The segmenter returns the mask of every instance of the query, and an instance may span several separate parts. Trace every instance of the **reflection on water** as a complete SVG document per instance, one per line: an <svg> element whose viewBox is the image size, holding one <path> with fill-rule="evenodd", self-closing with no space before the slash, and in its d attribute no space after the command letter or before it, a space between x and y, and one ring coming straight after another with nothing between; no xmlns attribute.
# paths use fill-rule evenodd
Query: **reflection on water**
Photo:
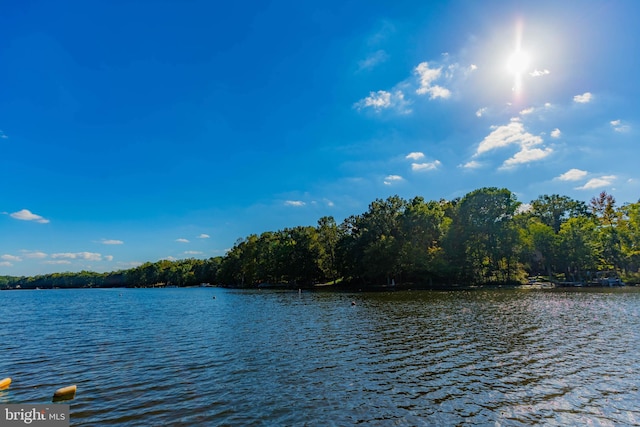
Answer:
<svg viewBox="0 0 640 427"><path fill-rule="evenodd" d="M237 291L211 288L199 289L155 289L0 291L0 377L13 377L11 388L0 392L0 403L49 403L55 388L77 383L77 396L71 402L71 425L306 425L310 426L379 425L639 425L640 311L640 289L562 291L482 290L468 292L304 293L277 291Z"/></svg>

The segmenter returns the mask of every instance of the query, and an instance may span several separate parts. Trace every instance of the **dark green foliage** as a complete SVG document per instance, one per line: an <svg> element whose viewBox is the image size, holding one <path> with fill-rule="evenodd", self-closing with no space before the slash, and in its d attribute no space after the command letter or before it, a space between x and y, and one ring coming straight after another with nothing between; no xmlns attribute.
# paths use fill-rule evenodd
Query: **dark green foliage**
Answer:
<svg viewBox="0 0 640 427"><path fill-rule="evenodd" d="M56 273L31 277L11 278L6 282L5 288L14 288L19 287L24 289L83 288L120 287L184 286L193 286L203 283L214 283L222 258L217 257L206 260L190 259L175 261L162 260L155 263L147 263L135 268L122 271L106 273L99 273L84 271L77 273ZM0 284L0 289L4 288Z"/></svg>
<svg viewBox="0 0 640 427"><path fill-rule="evenodd" d="M408 201L396 196L373 201L366 212L348 217L338 225L333 217L321 217L316 227L301 226L249 236L238 240L225 256L204 260L192 259L147 263L132 269L109 273L57 273L33 277L0 277L0 288L32 288L166 286L192 286L204 283L238 287L284 286L297 288L338 281L363 288L396 285L469 284L503 284L524 282L527 275L544 275L553 280L584 281L594 277L596 271L611 270L628 278L640 281L640 202L616 208L614 197L603 192L588 204L558 195L540 196L525 209L508 189L491 187L476 190L459 199L426 202L421 196Z"/></svg>

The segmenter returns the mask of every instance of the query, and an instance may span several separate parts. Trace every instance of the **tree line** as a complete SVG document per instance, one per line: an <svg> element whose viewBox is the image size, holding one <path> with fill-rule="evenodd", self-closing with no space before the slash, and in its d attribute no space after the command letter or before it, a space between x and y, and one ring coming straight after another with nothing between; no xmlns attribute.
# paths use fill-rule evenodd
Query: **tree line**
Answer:
<svg viewBox="0 0 640 427"><path fill-rule="evenodd" d="M556 194L542 196L524 205L506 188L484 187L452 200L427 201L421 197L406 200L398 196L373 201L366 212L346 218L339 225L331 215L320 218L315 226L300 226L250 235L237 241L225 256L201 260L161 261L118 272L100 274L87 272L54 274L32 278L9 278L10 285L19 282L29 287L44 286L74 287L89 282L96 286L151 286L162 283L177 286L189 286L204 282L224 286L251 288L269 285L305 287L323 283L331 283L362 288L394 285L428 286L441 285L520 284L532 276L545 276L550 280L562 282L587 282L595 278L597 272L610 271L633 283L640 281L640 202L618 206L613 196L603 192L586 203Z"/></svg>
<svg viewBox="0 0 640 427"><path fill-rule="evenodd" d="M86 271L75 273L68 272L64 273L56 273L26 277L20 277L0 276L0 289L15 288L27 289L78 288L139 287L158 287L173 286L177 287L194 286L204 283L214 282L222 257L216 257L204 260L193 258L175 261L163 260L154 263L148 262L134 268L115 272L101 273Z"/></svg>
<svg viewBox="0 0 640 427"><path fill-rule="evenodd" d="M453 200L426 201L420 196L406 201L398 196L373 201L366 212L348 217L339 225L329 216L320 219L316 227L298 227L248 236L238 241L222 260L217 277L225 284L242 287L254 287L264 283L281 283L300 286L337 281L361 287L394 285L513 284L525 283L529 276L545 276L554 281L567 282L587 282L595 278L597 272L610 271L633 282L640 278L640 202L617 207L614 197L603 192L586 203L556 194L540 196L529 204L520 204L512 192L505 188L490 187L476 190Z"/></svg>

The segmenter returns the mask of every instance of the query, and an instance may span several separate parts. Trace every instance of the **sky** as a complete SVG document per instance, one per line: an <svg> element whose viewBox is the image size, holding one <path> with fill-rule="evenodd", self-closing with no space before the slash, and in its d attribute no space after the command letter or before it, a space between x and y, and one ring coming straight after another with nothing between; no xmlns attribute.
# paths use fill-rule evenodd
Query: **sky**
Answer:
<svg viewBox="0 0 640 427"><path fill-rule="evenodd" d="M640 3L634 0L500 1L418 1L334 0L312 1L34 1L1 3L0 9L0 275L22 276L86 270L104 272L130 269L145 262L221 256L241 237L303 225L316 225L319 218L331 215L339 223L348 216L364 213L373 200L393 196L451 200L483 187L509 188L523 204L545 194L560 194L587 202L603 190L614 196L619 206L640 199L639 142Z"/></svg>

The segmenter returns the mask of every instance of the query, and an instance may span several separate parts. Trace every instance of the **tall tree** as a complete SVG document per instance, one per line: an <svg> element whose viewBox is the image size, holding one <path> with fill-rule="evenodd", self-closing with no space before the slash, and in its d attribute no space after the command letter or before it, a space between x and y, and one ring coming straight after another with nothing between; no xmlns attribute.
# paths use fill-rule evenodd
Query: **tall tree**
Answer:
<svg viewBox="0 0 640 427"><path fill-rule="evenodd" d="M335 282L338 274L337 265L336 250L340 236L339 235L339 230L335 220L332 216L324 216L318 220L317 232L321 250L320 260L320 267L324 275L324 277Z"/></svg>
<svg viewBox="0 0 640 427"><path fill-rule="evenodd" d="M559 233L561 225L568 219L572 218L589 215L589 210L587 206L584 202L575 200L565 196L561 196L557 194L551 195L543 195L539 197L531 202L531 214L536 217L544 224L552 228L555 233Z"/></svg>
<svg viewBox="0 0 640 427"><path fill-rule="evenodd" d="M427 202L421 197L416 197L408 202L402 216L402 240L400 256L402 270L407 278L420 281L433 278L441 273L441 267L436 261L441 256L442 250L441 241L450 220L445 217L445 203L433 201Z"/></svg>
<svg viewBox="0 0 640 427"><path fill-rule="evenodd" d="M620 209L622 215L621 219L618 223L618 228L621 238L622 252L625 262L625 271L636 274L640 271L640 202L631 204L627 204Z"/></svg>
<svg viewBox="0 0 640 427"><path fill-rule="evenodd" d="M400 261L402 242L401 218L406 202L397 195L383 200L377 199L369 205L369 210L364 214L347 218L342 225L343 234L338 246L340 255L343 260L341 264L342 270L348 277L361 279L366 283L377 283L384 282L388 284L400 279L401 265Z"/></svg>
<svg viewBox="0 0 640 427"><path fill-rule="evenodd" d="M567 278L573 281L589 279L598 267L598 260L600 256L600 245L598 241L598 234L597 225L594 219L589 217L578 217L571 218L562 224L560 231L558 235L560 239L559 244L562 255L559 259L560 263L560 267L569 277Z"/></svg>
<svg viewBox="0 0 640 427"><path fill-rule="evenodd" d="M601 269L612 269L616 271L621 267L622 259L622 243L618 232L617 225L622 214L617 210L615 198L604 191L597 196L591 199L590 204L592 212L598 220L600 225L599 230L601 249Z"/></svg>
<svg viewBox="0 0 640 427"><path fill-rule="evenodd" d="M503 282L518 278L521 272L517 257L519 248L521 244L519 234L513 222L513 218L519 205L514 194L508 190L492 187L475 190L463 197L457 205L451 227L447 237L447 250L449 254L451 265L460 267L459 274L460 279L471 282Z"/></svg>

